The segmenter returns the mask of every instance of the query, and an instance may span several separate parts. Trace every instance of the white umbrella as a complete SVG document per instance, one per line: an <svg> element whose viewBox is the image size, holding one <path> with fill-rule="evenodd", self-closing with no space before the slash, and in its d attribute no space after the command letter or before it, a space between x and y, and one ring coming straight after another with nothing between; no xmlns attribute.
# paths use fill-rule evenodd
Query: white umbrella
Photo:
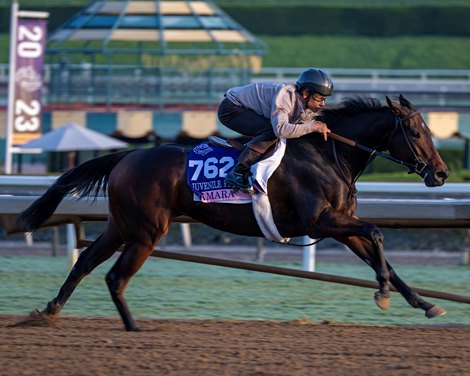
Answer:
<svg viewBox="0 0 470 376"><path fill-rule="evenodd" d="M44 151L56 151L60 152L71 151L96 150L102 150L119 149L127 147L128 144L124 142L105 135L101 133L82 127L76 124L71 123L63 126L51 131L36 139L30 141L19 147L22 149L41 149Z"/></svg>

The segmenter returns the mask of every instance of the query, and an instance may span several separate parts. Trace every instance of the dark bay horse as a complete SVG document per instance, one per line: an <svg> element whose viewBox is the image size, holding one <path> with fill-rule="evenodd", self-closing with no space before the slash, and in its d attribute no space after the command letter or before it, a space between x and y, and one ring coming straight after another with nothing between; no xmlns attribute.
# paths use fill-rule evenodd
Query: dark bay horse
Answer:
<svg viewBox="0 0 470 376"><path fill-rule="evenodd" d="M97 194L107 189L109 200L109 218L106 230L82 253L56 297L49 302L42 315L57 315L81 280L121 248L122 253L106 276L106 282L113 300L128 332L137 330L124 295L127 284L167 233L174 217L185 215L217 229L241 235L259 237L263 235L256 221L250 204L207 204L195 201L186 181L187 148L177 145L166 145L147 149L114 153L88 161L62 175L46 192L21 214L17 221L18 227L26 231L33 231L51 216L65 195L74 194L79 197ZM312 133L297 139L289 139L283 160L269 181L268 187L274 220L281 235L285 237L296 237L306 235L314 239L331 237L346 245L375 271L379 289L374 296L376 304L385 311L389 305L389 282L399 291L412 307L423 309L427 317L432 318L446 313L443 309L424 300L398 276L384 256L383 235L377 227L355 217L356 204L354 181L372 159L370 153L330 139L326 143L320 134ZM397 102L386 98L388 106L382 106L378 100L370 98L354 98L323 111L322 118L333 132L353 140L362 145L380 151L386 151L409 167L411 172L419 173L428 187L443 185L449 171L433 145L430 132L419 112L414 109L409 101L400 95Z"/></svg>

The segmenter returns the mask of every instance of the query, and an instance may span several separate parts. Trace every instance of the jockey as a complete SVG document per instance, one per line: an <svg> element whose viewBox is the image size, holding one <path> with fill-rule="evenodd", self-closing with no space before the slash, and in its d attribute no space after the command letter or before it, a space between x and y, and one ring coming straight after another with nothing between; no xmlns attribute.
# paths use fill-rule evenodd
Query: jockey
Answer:
<svg viewBox="0 0 470 376"><path fill-rule="evenodd" d="M225 181L232 186L247 192L253 192L250 182L251 166L260 160L265 152L281 138L296 138L312 132L322 133L327 141L327 134L330 130L325 123L314 120L319 110L323 107L328 96L332 95L333 89L333 83L331 77L321 70L310 68L300 74L295 85L271 83L255 83L240 87L235 87L228 90L218 109L218 117L222 124L239 133L253 138L246 146L238 158L238 162L226 177Z"/></svg>

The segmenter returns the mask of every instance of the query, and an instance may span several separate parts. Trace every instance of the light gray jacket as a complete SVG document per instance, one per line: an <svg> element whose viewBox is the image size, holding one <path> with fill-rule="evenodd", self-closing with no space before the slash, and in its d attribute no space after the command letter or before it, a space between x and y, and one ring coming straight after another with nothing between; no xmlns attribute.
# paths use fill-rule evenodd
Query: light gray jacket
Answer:
<svg viewBox="0 0 470 376"><path fill-rule="evenodd" d="M278 137L289 138L296 138L314 131L314 113L304 105L299 94L295 90L293 85L270 83L254 83L245 86L230 88L226 94L227 98L236 105L250 109L266 118L271 120L274 132Z"/></svg>

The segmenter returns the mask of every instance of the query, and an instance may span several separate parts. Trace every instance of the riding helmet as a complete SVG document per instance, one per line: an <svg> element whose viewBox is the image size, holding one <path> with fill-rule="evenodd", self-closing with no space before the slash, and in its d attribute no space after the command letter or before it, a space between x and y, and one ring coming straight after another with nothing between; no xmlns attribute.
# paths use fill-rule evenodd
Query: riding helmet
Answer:
<svg viewBox="0 0 470 376"><path fill-rule="evenodd" d="M310 92L315 92L325 96L331 96L333 92L333 82L330 76L326 73L318 69L310 68L301 73L297 80L296 85L297 92L304 88L306 88Z"/></svg>

